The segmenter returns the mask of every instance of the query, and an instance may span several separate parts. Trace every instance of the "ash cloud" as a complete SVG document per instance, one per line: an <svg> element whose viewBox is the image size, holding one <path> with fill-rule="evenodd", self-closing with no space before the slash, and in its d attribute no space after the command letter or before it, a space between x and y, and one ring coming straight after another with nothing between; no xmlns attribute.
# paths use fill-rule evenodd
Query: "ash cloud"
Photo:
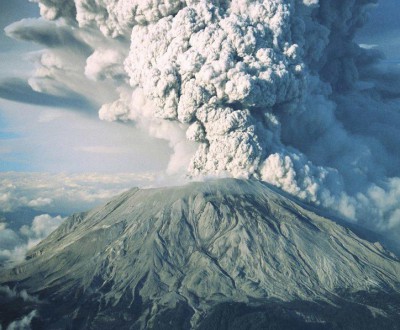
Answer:
<svg viewBox="0 0 400 330"><path fill-rule="evenodd" d="M120 56L124 56L123 47L119 40L107 40L98 30L88 29L81 29L75 24L66 20L58 21L49 21L41 19L24 19L5 27L5 35L18 40L29 41L45 47L45 49L30 54L29 59L35 64L35 72L28 80L28 85L22 90L17 88L15 92L10 91L9 85L14 83L17 79L10 77L3 85L1 97L8 99L19 97L22 102L39 104L47 102L39 97L37 93L43 93L52 105L55 101L59 101L60 106L80 109L84 112L89 113L103 104L111 101L120 94L115 88L116 79L125 80L126 75L122 76L121 71L115 63L116 58L112 57L108 60L114 62L110 65L104 57L100 66L103 71L108 70L107 74L103 73L105 77L116 76L113 82L101 81L101 75L96 75L99 60L93 60L95 52L99 53L103 49L103 54L108 50L118 52L122 48ZM86 66L89 70L85 76ZM113 75L112 71L117 71Z"/></svg>
<svg viewBox="0 0 400 330"><path fill-rule="evenodd" d="M374 0L354 0L336 1L320 0L208 1L204 0L134 1L96 1L82 0L68 1L38 0L43 18L56 21L61 30L71 27L93 51L81 63L81 76L99 84L106 82L114 87L114 99L100 102L100 118L106 120L134 121L152 135L168 140L174 152L169 167L170 172L184 170L190 176L232 176L264 180L306 201L337 211L350 221L358 222L370 228L400 236L400 136L399 99L400 75L397 69L381 64L382 55L375 50L360 47L354 40L357 32L364 23ZM59 48L63 66L70 62ZM49 73L49 77L61 83L61 78Z"/></svg>
<svg viewBox="0 0 400 330"><path fill-rule="evenodd" d="M5 28L6 35L17 40L26 41L31 41L52 48L62 47L72 49L81 53L89 55L93 51L88 44L83 41L71 28L65 25L61 25L44 20L32 19L23 19L23 20L13 23Z"/></svg>
<svg viewBox="0 0 400 330"><path fill-rule="evenodd" d="M65 90L62 96L59 96L42 92L38 92L32 89L32 88L25 80L11 77L11 78L0 80L0 98L6 99L8 100L49 107L53 107L55 106L73 109L82 109L82 106L88 113L96 107L92 103L83 96L74 92Z"/></svg>

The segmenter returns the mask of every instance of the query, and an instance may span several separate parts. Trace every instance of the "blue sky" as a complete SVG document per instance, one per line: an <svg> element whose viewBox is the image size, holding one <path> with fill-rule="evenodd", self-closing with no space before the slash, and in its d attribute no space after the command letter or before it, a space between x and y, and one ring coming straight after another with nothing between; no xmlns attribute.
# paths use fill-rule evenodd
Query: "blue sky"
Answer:
<svg viewBox="0 0 400 330"><path fill-rule="evenodd" d="M359 36L359 40L361 43L376 44L385 54L388 60L393 61L400 62L400 21L398 17L400 6L399 2L396 0L380 0L378 5L371 11L370 19L367 25L363 29Z"/></svg>

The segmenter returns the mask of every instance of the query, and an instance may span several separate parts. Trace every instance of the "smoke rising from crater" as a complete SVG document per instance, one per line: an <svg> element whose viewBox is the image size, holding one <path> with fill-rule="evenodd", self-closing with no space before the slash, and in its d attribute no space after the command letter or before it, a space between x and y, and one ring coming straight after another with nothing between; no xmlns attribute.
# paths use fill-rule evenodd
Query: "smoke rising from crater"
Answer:
<svg viewBox="0 0 400 330"><path fill-rule="evenodd" d="M340 212L342 216L377 230L400 232L400 76L398 68L386 67L380 62L381 54L374 50L362 48L353 41L357 31L364 23L373 0L238 0L234 1L190 0L149 1L121 0L77 0L73 1L35 0L39 5L44 19L57 21L59 34L69 35L67 42L85 44L75 63L83 63L79 79L76 70L70 74L75 84L66 84L70 65L66 51L51 38L36 38L29 27L44 22L16 23L6 30L9 35L40 42L48 47L38 63L39 68L46 66L45 77L38 75L32 81L43 90L51 91L50 81L60 90L62 83L76 92L77 81L86 79L106 90L112 85L113 91L108 98L92 96L100 105L100 118L106 120L134 121L152 135L168 140L173 151L169 171L183 171L194 177L205 175L253 178L266 181L302 199ZM51 72L64 72L62 79Z"/></svg>

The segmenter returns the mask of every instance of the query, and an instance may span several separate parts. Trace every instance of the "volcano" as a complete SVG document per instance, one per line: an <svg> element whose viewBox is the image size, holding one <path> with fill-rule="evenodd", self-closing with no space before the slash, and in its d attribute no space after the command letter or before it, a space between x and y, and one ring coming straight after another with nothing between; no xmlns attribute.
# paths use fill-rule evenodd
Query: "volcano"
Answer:
<svg viewBox="0 0 400 330"><path fill-rule="evenodd" d="M31 328L44 329L262 329L266 328L327 329L374 329L384 326L388 329L400 329L400 260L380 244L358 236L357 231L325 217L322 213L303 205L266 184L258 181L231 179L222 179L207 182L191 183L185 186L151 189L133 189L122 194L103 206L87 212L72 215L52 234L29 252L25 261L12 269L3 270L0 275L0 284L18 292L27 292L33 299L23 299L0 296L0 318L4 327L24 313L35 313Z"/></svg>

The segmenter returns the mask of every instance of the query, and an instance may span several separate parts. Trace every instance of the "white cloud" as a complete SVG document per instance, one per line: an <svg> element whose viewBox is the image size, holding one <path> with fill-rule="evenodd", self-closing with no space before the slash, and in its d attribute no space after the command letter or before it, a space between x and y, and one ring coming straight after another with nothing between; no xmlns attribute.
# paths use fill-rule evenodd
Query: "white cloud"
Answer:
<svg viewBox="0 0 400 330"><path fill-rule="evenodd" d="M7 330L27 330L31 329L31 322L33 319L34 318L38 316L38 314L36 310L34 310L29 313L29 314L24 316L24 317L19 320L13 321L7 328Z"/></svg>
<svg viewBox="0 0 400 330"><path fill-rule="evenodd" d="M0 265L14 264L24 260L27 251L35 246L57 228L65 219L60 216L52 217L46 213L35 217L30 225L23 225L18 231L7 228L7 224L3 223L0 227Z"/></svg>
<svg viewBox="0 0 400 330"><path fill-rule="evenodd" d="M4 172L0 174L0 209L4 212L10 212L20 207L26 206L49 212L55 212L70 213L76 211L82 211L99 204L107 201L114 196L122 192L135 186L149 186L153 184L157 177L155 173L125 173L103 174L90 173L86 174L66 174L32 173Z"/></svg>
<svg viewBox="0 0 400 330"><path fill-rule="evenodd" d="M98 174L94 173L82 174L19 173L15 172L2 172L0 176L0 231L0 264L13 264L23 260L27 251L33 247L55 230L65 219L63 216L54 216L47 213L69 215L73 212L82 212L108 201L113 197L136 186L147 187L167 182L153 173L134 174L130 173L110 174ZM24 220L19 218L21 208L25 208L23 213L33 213L32 217ZM35 216L39 211L43 213ZM28 210L37 210L31 212Z"/></svg>
<svg viewBox="0 0 400 330"><path fill-rule="evenodd" d="M36 297L29 294L28 294L26 290L18 291L14 288L14 290L7 286L0 286L0 293L4 294L5 295L9 298L22 298L24 301L29 302L39 302L39 299Z"/></svg>
<svg viewBox="0 0 400 330"><path fill-rule="evenodd" d="M44 215L36 216L33 220L31 226L23 225L19 230L21 234L28 238L28 249L34 246L44 238L46 237L58 227L65 219L59 216L55 217L51 217L51 216L47 214L42 214Z"/></svg>
<svg viewBox="0 0 400 330"><path fill-rule="evenodd" d="M27 206L32 207L42 207L48 205L52 203L52 199L50 198L44 198L40 197L35 199L34 199L28 202Z"/></svg>
<svg viewBox="0 0 400 330"><path fill-rule="evenodd" d="M105 49L101 48L94 51L92 55L87 58L86 63L85 71L85 75L89 78L96 81L108 79L114 79L116 80L127 79L127 75L125 71L124 72L123 62L126 56L123 49L118 51L114 49Z"/></svg>

